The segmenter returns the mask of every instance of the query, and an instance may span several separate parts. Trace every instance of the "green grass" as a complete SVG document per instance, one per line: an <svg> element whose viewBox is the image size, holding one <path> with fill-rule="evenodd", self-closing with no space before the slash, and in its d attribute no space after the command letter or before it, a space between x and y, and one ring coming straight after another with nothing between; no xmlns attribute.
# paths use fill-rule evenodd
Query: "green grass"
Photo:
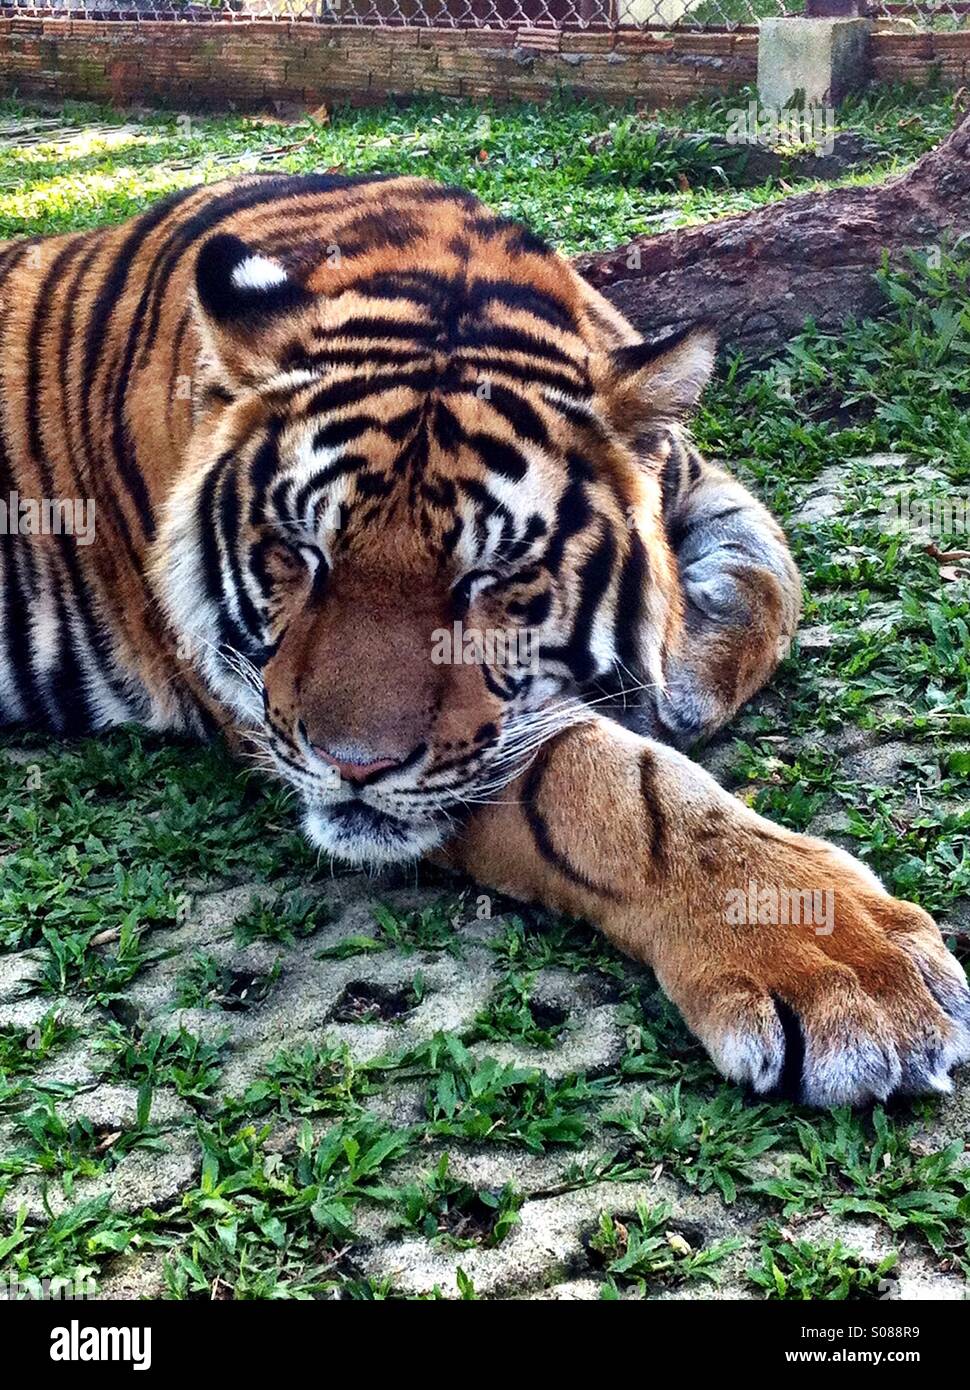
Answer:
<svg viewBox="0 0 970 1390"><path fill-rule="evenodd" d="M480 1247L492 1248L500 1244L517 1224L521 1199L512 1186L507 1184L500 1189L477 1188L451 1175L449 1155L444 1154L434 1170L416 1181L380 1192L382 1199L394 1202L400 1215L394 1228L408 1234L419 1234L448 1248L457 1249Z"/></svg>
<svg viewBox="0 0 970 1390"><path fill-rule="evenodd" d="M631 1285L644 1294L662 1286L700 1279L718 1282L717 1265L739 1246L737 1240L725 1240L696 1250L685 1235L677 1229L668 1207L652 1208L640 1201L634 1217L622 1220L607 1213L601 1215L598 1228L589 1240L589 1249L602 1262L607 1278L602 1297L618 1297L618 1286Z"/></svg>
<svg viewBox="0 0 970 1390"><path fill-rule="evenodd" d="M422 99L404 109L336 110L323 125L309 118L279 122L264 118L158 115L141 119L134 130L81 135L67 146L0 147L0 237L71 230L124 219L172 189L259 168L301 171L394 172L439 178L469 187L497 210L523 219L568 251L606 247L654 229L752 207L783 195L778 178L755 188L743 188L744 151L714 153L703 143L680 138L662 143L646 112L639 114L610 106L571 102L565 97L537 106L487 107L439 99ZM843 125L864 128L881 146L885 159L861 177L877 177L898 160L911 158L935 143L952 123L950 97L932 91L858 101L841 112ZM727 135L730 110L745 106L753 93L744 91L709 103L694 103L675 115L680 128ZM121 126L125 118L109 110L75 106L67 109L73 119ZM6 102L7 115L18 109Z"/></svg>
<svg viewBox="0 0 970 1390"><path fill-rule="evenodd" d="M225 1036L217 1043L206 1042L182 1027L168 1034L153 1030L135 1037L118 1025L107 1046L114 1056L108 1076L155 1088L167 1085L173 1087L180 1097L204 1104L221 1078L221 1054L226 1042Z"/></svg>
<svg viewBox="0 0 970 1390"><path fill-rule="evenodd" d="M319 953L319 959L342 959L358 955L397 950L407 955L419 951L460 953L460 944L456 931L456 923L460 905L456 900L445 899L428 907L406 913L396 913L384 904L376 904L371 911L377 930L376 935L365 934L344 938Z"/></svg>
<svg viewBox="0 0 970 1390"><path fill-rule="evenodd" d="M753 1105L719 1079L650 981L583 925L489 905L496 921L487 944L500 979L470 1031L361 1063L327 1034L274 1055L239 1097L224 1098L222 1023L270 996L288 956L328 923L330 871L303 842L283 795L220 752L129 730L69 745L25 735L0 741L0 952L31 951L32 991L47 1012L38 1026L0 1029L0 1195L27 1178L63 1188L71 1209L50 1218L22 1211L0 1227L0 1268L23 1278L105 1278L122 1256L159 1251L171 1297L394 1298L393 1283L363 1278L353 1258L361 1211L379 1207L395 1228L453 1249L503 1243L528 1191L463 1182L451 1157L469 1148L558 1161L559 1190L646 1180L659 1171L696 1199L754 1212L761 1236L742 1273L756 1297L874 1297L891 1264L871 1265L845 1245L801 1241L798 1224L821 1211L872 1222L889 1241L905 1241L945 1268L969 1274L970 1172L959 1149L924 1140L936 1106L927 1102L866 1114L807 1115L788 1105ZM800 830L822 815L842 815L845 837L894 890L947 917L970 900L970 600L966 580L948 581L922 545L879 525L886 480L847 462L871 452L900 452L941 473L948 488L970 487L970 260L958 254L884 278L886 314L831 338L810 327L770 363L725 359L696 421L698 441L753 485L783 520L791 517L803 485L834 464L842 468L853 517L791 530L806 589L806 623L830 630L831 646L791 654L765 703L740 716L730 746L729 780L757 809ZM746 188L739 168L715 162L703 141L662 141L633 113L565 101L492 111L442 101L332 115L327 125L151 116L115 138L82 135L66 146L0 147L0 235L62 230L120 220L174 187L248 168L398 170L460 181L570 250L609 246L656 227L682 224L785 196L780 180ZM207 1009L205 1039L176 1025L145 1031L125 1007L126 992L190 910L192 892L246 880L273 886L233 923L234 940L277 962L241 979L205 949L180 961L179 1003ZM651 1292L720 1274L731 1252L679 1227L674 1213L631 1205L630 1218L606 1217L590 1236L590 1263L608 1297ZM571 1023L536 1004L537 975L554 967L621 1005L623 1051L603 1075L552 1079L538 1067L506 1066L487 1053L514 1044L554 1050ZM392 950L414 957L413 980L398 990L400 1011L419 1007L429 974L464 952L476 899L450 896L414 912L375 903L370 923L316 953L346 961ZM86 1189L135 1151L164 1143L152 1124L153 1098L163 1089L182 1098L204 1159L191 1187L161 1210L124 1216ZM953 124L949 97L894 91L855 101L840 118L877 141L880 160L851 178L874 179L918 156ZM107 1080L136 1087L139 1113L117 1137L65 1116L74 1085L45 1078L81 1037L94 1043ZM851 774L830 753L833 738L855 734L905 741L914 775L878 782L860 762ZM678 113L682 127L722 133L745 94ZM417 1093L414 1122L391 1126L374 1107ZM372 1022L380 1004L349 991L339 1022ZM83 1028L58 1013L63 995L88 1008ZM118 115L71 107L71 118L120 124ZM888 635L866 621L892 604ZM460 1270L453 1293L476 1298L473 1282Z"/></svg>
<svg viewBox="0 0 970 1390"><path fill-rule="evenodd" d="M762 1291L765 1299L804 1301L878 1300L887 1297L892 1283L892 1273L899 1260L894 1253L877 1262L869 1263L837 1241L829 1245L816 1246L787 1234L775 1225L769 1224L766 1229L760 1264L747 1272L750 1282Z"/></svg>
<svg viewBox="0 0 970 1390"><path fill-rule="evenodd" d="M573 1075L555 1081L539 1069L503 1064L490 1057L476 1058L455 1036L439 1035L409 1060L421 1070L427 1070L432 1076L425 1103L431 1136L518 1146L540 1154L551 1146L578 1147L590 1131L590 1110L593 1103L610 1095L612 1083Z"/></svg>

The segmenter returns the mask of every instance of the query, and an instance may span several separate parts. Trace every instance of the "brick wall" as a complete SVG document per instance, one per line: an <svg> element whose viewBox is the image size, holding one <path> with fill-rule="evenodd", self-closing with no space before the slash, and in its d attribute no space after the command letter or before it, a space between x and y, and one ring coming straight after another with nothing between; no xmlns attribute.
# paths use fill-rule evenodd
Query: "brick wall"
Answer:
<svg viewBox="0 0 970 1390"><path fill-rule="evenodd" d="M938 80L948 86L960 86L970 81L970 28L955 32L899 33L874 33L870 39L870 55L872 76L879 81L909 81L920 84Z"/></svg>
<svg viewBox="0 0 970 1390"><path fill-rule="evenodd" d="M0 95L56 99L65 97L168 106L183 109L220 108L257 109L281 102L311 106L333 99L363 104L419 92L499 99L541 99L563 86L580 95L666 105L756 81L757 34L561 34L550 30L469 31L321 26L299 21L213 22L184 23L0 17ZM970 32L951 33L874 33L870 39L873 76L880 80L942 81L955 86L970 82Z"/></svg>
<svg viewBox="0 0 970 1390"><path fill-rule="evenodd" d="M598 35L521 29L514 31L469 31L321 26L299 21L207 22L190 23L0 18L0 94L16 93L23 97L94 99L193 108L260 108L277 101L313 105L332 98L362 104L418 92L477 97L541 99L563 86L580 95L664 105L755 81L758 37L754 34Z"/></svg>

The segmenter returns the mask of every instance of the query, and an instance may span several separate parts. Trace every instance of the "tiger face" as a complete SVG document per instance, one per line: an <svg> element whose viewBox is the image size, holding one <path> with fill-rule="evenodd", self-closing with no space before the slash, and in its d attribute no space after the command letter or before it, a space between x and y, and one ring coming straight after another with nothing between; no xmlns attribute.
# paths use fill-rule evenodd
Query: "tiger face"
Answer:
<svg viewBox="0 0 970 1390"><path fill-rule="evenodd" d="M448 839L468 808L498 798L552 733L588 716L589 690L610 680L640 692L663 680L664 648L679 618L679 588L660 522L661 465L650 453L649 430L691 408L709 375L715 345L704 331L648 348L556 255L518 226L491 216L473 198L416 179L376 184L355 225L371 217L400 232L374 248L366 236L297 229L256 246L224 230L204 241L196 265L194 296L201 382L186 465L167 505L154 562L163 604L185 654L270 763L300 796L308 836L331 854L350 863L388 863L423 855Z"/></svg>

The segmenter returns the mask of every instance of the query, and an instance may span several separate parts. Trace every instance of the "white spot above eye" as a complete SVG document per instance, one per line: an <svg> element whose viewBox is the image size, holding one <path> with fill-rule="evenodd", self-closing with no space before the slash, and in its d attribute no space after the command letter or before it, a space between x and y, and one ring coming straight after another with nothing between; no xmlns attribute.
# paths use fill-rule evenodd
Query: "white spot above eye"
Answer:
<svg viewBox="0 0 970 1390"><path fill-rule="evenodd" d="M288 278L285 270L276 262L262 255L254 254L239 262L232 271L231 282L236 290L267 290L285 282Z"/></svg>
<svg viewBox="0 0 970 1390"><path fill-rule="evenodd" d="M321 553L316 547L308 545L300 545L299 552L305 563L310 574L311 578L316 574L321 558Z"/></svg>

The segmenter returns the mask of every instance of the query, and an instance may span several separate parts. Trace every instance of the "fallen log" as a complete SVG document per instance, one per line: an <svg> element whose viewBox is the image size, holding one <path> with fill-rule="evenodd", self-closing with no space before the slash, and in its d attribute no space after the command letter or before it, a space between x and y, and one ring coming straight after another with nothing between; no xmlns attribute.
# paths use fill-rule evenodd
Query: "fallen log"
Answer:
<svg viewBox="0 0 970 1390"><path fill-rule="evenodd" d="M951 135L903 175L868 187L851 187L790 197L746 214L728 216L703 225L642 238L609 252L580 255L573 261L580 273L622 310L645 337L704 321L714 324L723 342L757 355L790 340L811 316L822 330L835 330L847 320L877 313L885 302L873 274L887 252L891 263L904 265L910 251L945 250L963 236L970 238L970 115L966 115Z"/></svg>

